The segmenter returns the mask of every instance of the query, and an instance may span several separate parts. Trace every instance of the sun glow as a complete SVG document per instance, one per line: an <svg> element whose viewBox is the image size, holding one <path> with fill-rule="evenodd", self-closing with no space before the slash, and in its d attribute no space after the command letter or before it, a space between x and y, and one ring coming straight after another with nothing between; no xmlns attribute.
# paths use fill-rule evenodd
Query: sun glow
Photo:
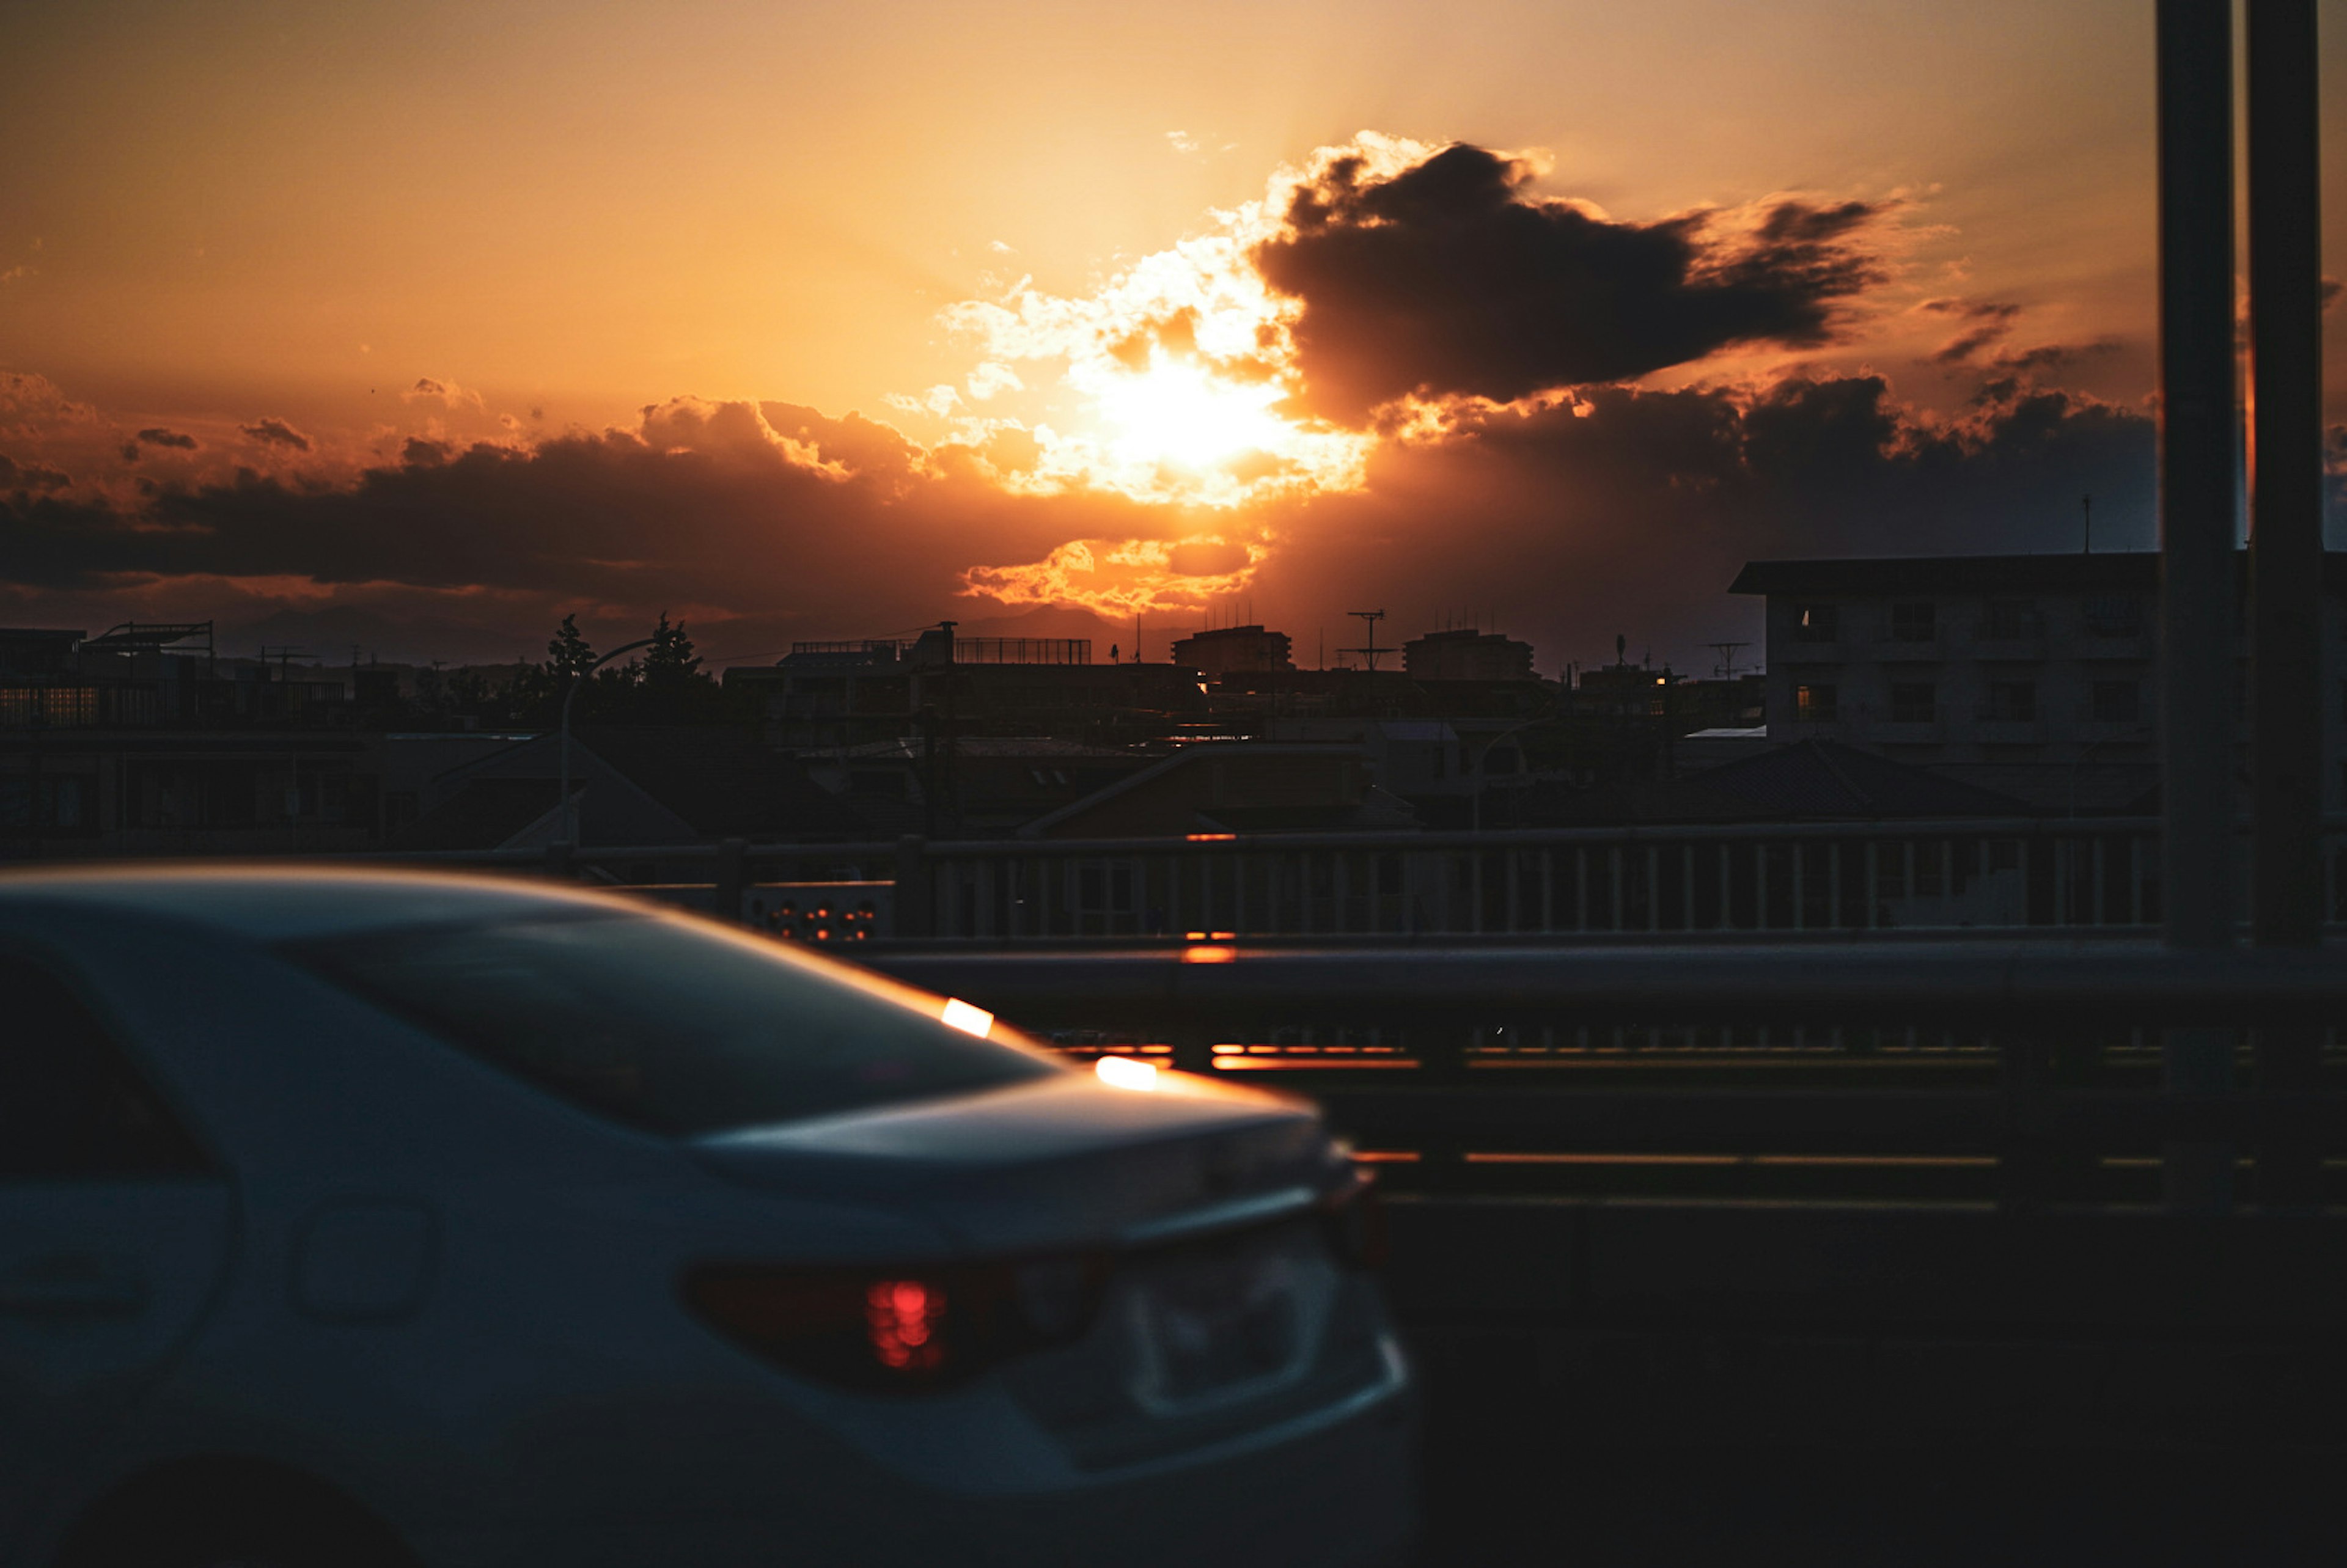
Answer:
<svg viewBox="0 0 2347 1568"><path fill-rule="evenodd" d="M1115 433L1108 446L1118 459L1132 463L1168 463L1202 470L1252 452L1275 453L1295 434L1292 427L1269 410L1283 394L1277 385L1233 386L1195 364L1160 361L1142 374L1115 375L1095 392L1100 417Z"/></svg>

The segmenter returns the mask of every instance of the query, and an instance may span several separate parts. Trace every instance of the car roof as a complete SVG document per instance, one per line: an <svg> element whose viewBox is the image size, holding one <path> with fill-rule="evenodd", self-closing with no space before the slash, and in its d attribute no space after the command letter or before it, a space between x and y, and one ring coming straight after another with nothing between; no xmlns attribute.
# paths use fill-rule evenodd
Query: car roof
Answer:
<svg viewBox="0 0 2347 1568"><path fill-rule="evenodd" d="M477 922L568 913L646 913L609 897L523 879L446 872L265 866L149 866L19 872L0 875L0 914L30 907L57 907L192 923L262 943L343 935L401 927Z"/></svg>

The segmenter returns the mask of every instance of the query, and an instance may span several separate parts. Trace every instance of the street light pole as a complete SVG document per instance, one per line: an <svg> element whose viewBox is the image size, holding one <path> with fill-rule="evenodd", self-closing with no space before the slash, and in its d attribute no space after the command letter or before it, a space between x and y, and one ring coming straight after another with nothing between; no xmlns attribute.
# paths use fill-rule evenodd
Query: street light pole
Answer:
<svg viewBox="0 0 2347 1568"><path fill-rule="evenodd" d="M655 639L646 638L617 647L573 674L561 703L559 724L559 796L558 808L561 817L561 842L574 848L577 845L576 814L572 807L569 790L570 763L569 741L571 704L587 678L605 663L624 653L650 645Z"/></svg>
<svg viewBox="0 0 2347 1568"><path fill-rule="evenodd" d="M1524 721L1487 737L1474 753L1472 762L1473 789L1471 798L1472 831L1481 833L1485 774L1483 766L1492 747L1501 740L1543 723L1553 722L1560 716L1556 712Z"/></svg>

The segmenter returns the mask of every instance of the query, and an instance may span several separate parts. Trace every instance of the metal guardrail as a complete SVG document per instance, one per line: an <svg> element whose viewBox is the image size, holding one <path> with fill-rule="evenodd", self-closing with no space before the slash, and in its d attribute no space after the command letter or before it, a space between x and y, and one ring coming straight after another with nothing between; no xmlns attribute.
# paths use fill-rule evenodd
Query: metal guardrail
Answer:
<svg viewBox="0 0 2347 1568"><path fill-rule="evenodd" d="M1910 1192L1928 1174L1937 1193L2027 1208L2152 1181L2163 1151L2184 1144L2246 1157L2260 1202L2321 1202L2325 1156L2347 1156L2347 1086L2323 1078L2327 1026L2347 1020L2347 948L2171 951L2149 940L2046 941L2004 938L1950 941L1745 943L1545 948L1256 950L1210 943L1171 951L1063 952L873 949L857 956L897 979L973 1001L1020 1025L1153 1056L1190 1071L1252 1069L1251 1076L1307 1089L1358 1145L1413 1164L1413 1184L1458 1187L1470 1166L1544 1169L1552 1183L1605 1164L1808 1173L1814 1189L1851 1196L1888 1172ZM2155 1071L2162 1030L2247 1030L2230 1088L2196 1094L2164 1091ZM1297 1026L1378 1046L1260 1047ZM1528 1051L1489 1043L1508 1030L1582 1043ZM1636 1038L1693 1040L1697 1049L1636 1049ZM1919 1026L1936 1049L1911 1048Z"/></svg>
<svg viewBox="0 0 2347 1568"><path fill-rule="evenodd" d="M1140 1020L1210 1028L1286 1015L1330 1024L1442 1025L1542 1022L1679 1024L1926 1020L2030 1032L2069 1027L2297 1024L2347 1017L2347 950L2235 949L2174 953L2147 941L2041 942L2002 939L1890 944L1644 945L1632 947L1255 951L1217 944L1122 953L883 951L869 956L874 966L917 985L988 1002L1006 1016L1043 1025Z"/></svg>
<svg viewBox="0 0 2347 1568"><path fill-rule="evenodd" d="M1413 938L1995 930L2150 930L2161 918L2158 822L2151 818L2056 819L1692 825L1470 833L1195 835L1181 839L1030 840L651 846L399 856L422 862L532 867L625 886L659 882L674 897L707 866L705 906L751 917L753 897L770 912L803 884L889 883L892 895L864 927L871 937L1018 943L1222 935L1240 938ZM2347 816L2328 824L2323 851L2325 917L2347 918Z"/></svg>

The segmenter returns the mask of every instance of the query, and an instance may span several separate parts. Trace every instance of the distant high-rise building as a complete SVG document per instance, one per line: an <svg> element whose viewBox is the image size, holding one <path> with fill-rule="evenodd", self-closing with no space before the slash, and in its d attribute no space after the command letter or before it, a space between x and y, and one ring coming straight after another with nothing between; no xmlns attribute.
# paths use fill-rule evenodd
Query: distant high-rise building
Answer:
<svg viewBox="0 0 2347 1568"><path fill-rule="evenodd" d="M1529 643L1470 628L1430 632L1409 642L1403 648L1405 674L1414 679L1502 681L1534 679L1533 649Z"/></svg>
<svg viewBox="0 0 2347 1568"><path fill-rule="evenodd" d="M1293 670L1290 638L1285 633L1267 631L1261 624L1201 630L1173 644L1172 663L1194 670L1211 681L1227 674Z"/></svg>

